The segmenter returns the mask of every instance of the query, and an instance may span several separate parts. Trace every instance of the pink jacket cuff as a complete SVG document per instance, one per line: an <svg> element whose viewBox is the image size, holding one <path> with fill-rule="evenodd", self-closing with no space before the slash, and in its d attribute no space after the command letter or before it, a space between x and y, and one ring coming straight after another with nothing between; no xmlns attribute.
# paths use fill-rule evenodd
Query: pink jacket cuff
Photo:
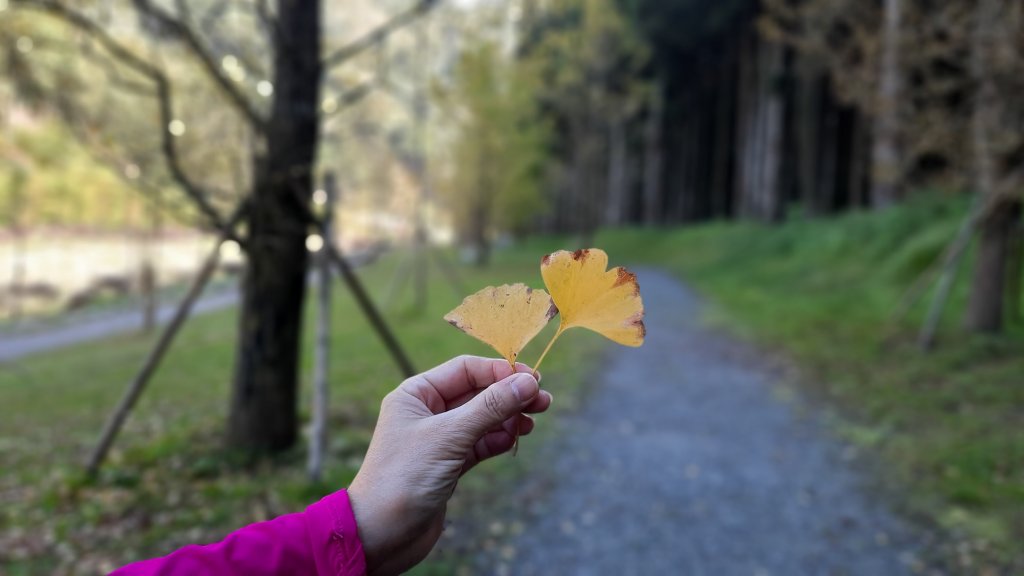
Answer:
<svg viewBox="0 0 1024 576"><path fill-rule="evenodd" d="M347 492L343 490L326 497L309 507L302 513L290 514L242 528L230 534L217 544L186 546L164 557L133 563L114 572L116 576L240 575L261 576L294 575L327 576L362 576L366 573L365 557Z"/></svg>
<svg viewBox="0 0 1024 576"><path fill-rule="evenodd" d="M326 497L307 508L305 512L308 534L314 557L318 576L363 576L366 572L365 554L359 537L355 517L346 491L342 490Z"/></svg>

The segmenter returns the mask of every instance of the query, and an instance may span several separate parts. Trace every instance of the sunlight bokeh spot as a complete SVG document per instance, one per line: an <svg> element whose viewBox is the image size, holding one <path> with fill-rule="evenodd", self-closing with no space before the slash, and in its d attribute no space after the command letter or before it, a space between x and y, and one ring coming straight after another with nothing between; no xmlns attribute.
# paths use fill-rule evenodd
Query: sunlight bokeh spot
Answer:
<svg viewBox="0 0 1024 576"><path fill-rule="evenodd" d="M227 240L222 244L221 251L221 256L226 259L235 259L241 255L241 249L238 243L233 240Z"/></svg>
<svg viewBox="0 0 1024 576"><path fill-rule="evenodd" d="M313 252L319 252L323 248L324 244L323 237L317 234L313 234L307 237L306 244L308 251Z"/></svg>
<svg viewBox="0 0 1024 576"><path fill-rule="evenodd" d="M174 136L179 137L185 134L186 130L186 126L184 122L178 119L175 119L170 122L168 126L168 131Z"/></svg>

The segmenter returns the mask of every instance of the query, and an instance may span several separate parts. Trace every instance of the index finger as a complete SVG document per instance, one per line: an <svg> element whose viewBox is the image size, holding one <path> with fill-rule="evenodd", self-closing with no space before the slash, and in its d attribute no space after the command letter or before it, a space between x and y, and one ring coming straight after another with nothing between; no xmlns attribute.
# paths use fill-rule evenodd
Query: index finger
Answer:
<svg viewBox="0 0 1024 576"><path fill-rule="evenodd" d="M452 401L483 389L494 383L511 376L514 372L506 360L464 355L455 358L403 382L402 388L420 399L435 414L446 411ZM532 372L532 368L517 362L515 372Z"/></svg>

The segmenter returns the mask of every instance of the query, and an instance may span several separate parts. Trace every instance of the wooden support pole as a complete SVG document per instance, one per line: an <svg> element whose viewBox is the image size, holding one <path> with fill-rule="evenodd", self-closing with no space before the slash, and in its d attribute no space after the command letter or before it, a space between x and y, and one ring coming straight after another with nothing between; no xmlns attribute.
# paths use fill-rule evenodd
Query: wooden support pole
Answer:
<svg viewBox="0 0 1024 576"><path fill-rule="evenodd" d="M893 314L890 324L896 325L903 320L926 293L940 273L947 268L950 262L960 257L960 252L966 249L972 237L981 213L986 209L976 196L968 214L962 222L957 234L944 250L928 268L917 277L901 298L898 306Z"/></svg>
<svg viewBox="0 0 1024 576"><path fill-rule="evenodd" d="M348 286L364 314L399 367L405 377L412 377L417 373L412 363L369 296L361 282L351 266L333 243L325 239L324 249L339 274Z"/></svg>
<svg viewBox="0 0 1024 576"><path fill-rule="evenodd" d="M358 305L378 335L405 377L411 377L417 374L414 366L356 274L352 266L347 260L331 238L324 231L323 222L316 218L306 205L302 204L307 222L317 227L324 239L323 249L338 273L351 291Z"/></svg>
<svg viewBox="0 0 1024 576"><path fill-rule="evenodd" d="M226 239L226 232L220 235L188 292L179 305L171 321L164 329L157 342L134 379L129 386L115 410L111 415L102 431L100 439L87 461L86 472L91 477L95 476L122 426L189 315L195 303L212 277L220 261L220 247ZM233 222L228 229L233 228Z"/></svg>
<svg viewBox="0 0 1024 576"><path fill-rule="evenodd" d="M331 281L330 260L326 249L322 248L316 255L317 273L317 302L318 306L314 360L312 422L308 460L308 473L311 482L319 482L322 476L323 463L327 448L328 433L327 424L329 408L329 365L331 334ZM336 195L336 182L333 174L329 173L325 175L323 189L326 194L321 229L325 246L333 241L333 214Z"/></svg>
<svg viewBox="0 0 1024 576"><path fill-rule="evenodd" d="M425 313L429 304L428 287L428 259L429 241L425 218L426 205L428 200L427 163L427 124L429 117L429 100L427 92L429 88L429 48L428 29L429 19L425 18L416 28L416 47L419 57L420 76L414 102L413 118L415 137L415 166L419 188L414 214L414 309L417 314Z"/></svg>
<svg viewBox="0 0 1024 576"><path fill-rule="evenodd" d="M959 237L949 253L938 281L930 309L918 338L918 345L924 351L929 351L933 348L943 310L951 292L959 266L970 240L972 228L966 234Z"/></svg>

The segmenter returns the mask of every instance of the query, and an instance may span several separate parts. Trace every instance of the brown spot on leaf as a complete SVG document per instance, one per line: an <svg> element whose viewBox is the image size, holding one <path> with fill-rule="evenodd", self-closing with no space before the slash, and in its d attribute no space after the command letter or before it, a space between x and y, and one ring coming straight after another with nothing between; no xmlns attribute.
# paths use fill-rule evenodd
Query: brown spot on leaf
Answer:
<svg viewBox="0 0 1024 576"><path fill-rule="evenodd" d="M547 254L542 257L542 263L541 261L542 266L547 266L549 263L551 255Z"/></svg>
<svg viewBox="0 0 1024 576"><path fill-rule="evenodd" d="M639 295L639 287L636 275L622 267L616 269L617 273L617 277L613 287L617 287L628 283L633 285L633 295Z"/></svg>
<svg viewBox="0 0 1024 576"><path fill-rule="evenodd" d="M643 321L645 314L644 310L640 310L640 311L630 317L627 321L627 325L633 326L637 328L641 339L645 337L647 332L645 324Z"/></svg>
<svg viewBox="0 0 1024 576"><path fill-rule="evenodd" d="M574 260L579 261L586 259L588 257L590 250L588 249L581 249L574 252L572 256Z"/></svg>
<svg viewBox="0 0 1024 576"><path fill-rule="evenodd" d="M559 311L557 307L554 303L552 303L549 308L546 315L547 319L549 320L559 313Z"/></svg>

